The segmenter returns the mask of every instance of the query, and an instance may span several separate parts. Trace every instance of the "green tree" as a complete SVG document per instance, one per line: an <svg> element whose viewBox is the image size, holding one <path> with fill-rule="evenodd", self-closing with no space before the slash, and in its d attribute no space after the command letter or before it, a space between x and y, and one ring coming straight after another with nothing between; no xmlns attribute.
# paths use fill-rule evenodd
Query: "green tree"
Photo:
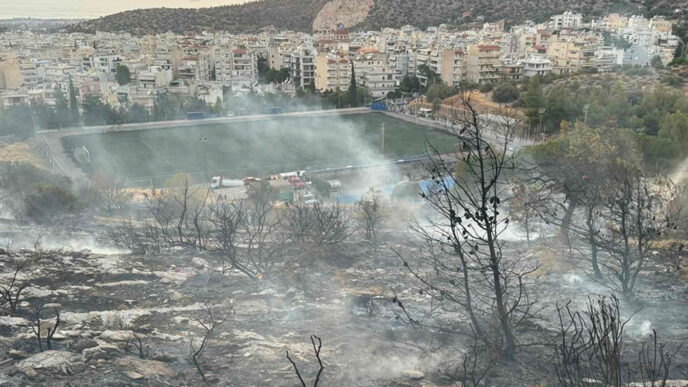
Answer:
<svg viewBox="0 0 688 387"><path fill-rule="evenodd" d="M495 102L502 103L509 103L518 100L520 93L517 87L513 83L509 82L500 82L494 89L492 94L492 98Z"/></svg>
<svg viewBox="0 0 688 387"><path fill-rule="evenodd" d="M670 115L664 120L663 126L659 133L660 137L671 139L679 150L681 157L688 157L688 113L677 112Z"/></svg>
<svg viewBox="0 0 688 387"><path fill-rule="evenodd" d="M118 65L116 68L115 74L115 78L118 84L121 85L126 85L130 83L131 78L131 74L129 68L125 65Z"/></svg>
<svg viewBox="0 0 688 387"><path fill-rule="evenodd" d="M423 77L427 79L427 87L429 87L433 84L442 82L441 77L440 75L433 71L430 67L425 64L422 64L418 66L418 73L422 75Z"/></svg>
<svg viewBox="0 0 688 387"><path fill-rule="evenodd" d="M660 56L658 55L654 55L656 56L653 56L650 62L650 64L653 68L660 69L664 67Z"/></svg>
<svg viewBox="0 0 688 387"><path fill-rule="evenodd" d="M121 118L118 112L109 105L103 102L100 98L93 96L87 96L86 100L82 103L84 124L88 126L99 125L109 125L121 122Z"/></svg>
<svg viewBox="0 0 688 387"><path fill-rule="evenodd" d="M351 76L350 83L348 91L349 96L349 100L351 107L357 107L358 105L358 94L356 82L354 63L351 60Z"/></svg>
<svg viewBox="0 0 688 387"><path fill-rule="evenodd" d="M128 113L128 121L135 123L147 122L151 120L151 116L147 110L144 107L137 103L135 103L130 109Z"/></svg>
<svg viewBox="0 0 688 387"><path fill-rule="evenodd" d="M452 87L445 84L445 83L440 81L432 84L427 88L426 96L428 101L443 100L456 94L457 93L456 89Z"/></svg>
<svg viewBox="0 0 688 387"><path fill-rule="evenodd" d="M544 109L546 105L546 99L541 86L541 80L539 76L534 76L529 81L526 93L524 93L522 100L526 115L530 123L533 124L538 122L540 109Z"/></svg>
<svg viewBox="0 0 688 387"><path fill-rule="evenodd" d="M422 88L420 81L415 75L407 75L402 78L400 83L399 90L406 93L414 93L420 91Z"/></svg>
<svg viewBox="0 0 688 387"><path fill-rule="evenodd" d="M66 128L74 125L74 122L72 120L72 115L67 98L61 89L57 89L55 95L55 109L57 124L57 128Z"/></svg>
<svg viewBox="0 0 688 387"><path fill-rule="evenodd" d="M73 84L72 78L70 74L69 79L68 88L69 96L70 118L70 123L74 126L78 125L79 121L80 121L79 106L77 98L77 93Z"/></svg>
<svg viewBox="0 0 688 387"><path fill-rule="evenodd" d="M35 133L34 122L34 113L30 106L22 104L17 106L11 106L0 111L0 135L12 135L22 140L32 137Z"/></svg>

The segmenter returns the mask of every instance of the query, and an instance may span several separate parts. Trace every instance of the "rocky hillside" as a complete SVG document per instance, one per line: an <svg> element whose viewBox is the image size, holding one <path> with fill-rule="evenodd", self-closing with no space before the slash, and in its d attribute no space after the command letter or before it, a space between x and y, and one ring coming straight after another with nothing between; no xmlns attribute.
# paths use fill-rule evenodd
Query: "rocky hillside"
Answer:
<svg viewBox="0 0 688 387"><path fill-rule="evenodd" d="M305 31L341 23L349 27L376 29L383 27L398 27L407 24L423 27L444 23L455 24L477 21L479 16L488 21L506 18L510 24L528 20L543 21L551 15L565 11L581 12L587 15L600 15L606 12L621 11L636 14L671 14L675 8L685 8L686 0L578 0L574 2L563 0L481 0L477 1L461 0L370 0L362 1L340 0L261 0L238 5L198 9L175 9L165 8L129 11L75 24L68 28L73 31L126 31L138 34L158 33L170 31L179 33L206 30L221 30L233 32L253 32L269 26L299 31Z"/></svg>

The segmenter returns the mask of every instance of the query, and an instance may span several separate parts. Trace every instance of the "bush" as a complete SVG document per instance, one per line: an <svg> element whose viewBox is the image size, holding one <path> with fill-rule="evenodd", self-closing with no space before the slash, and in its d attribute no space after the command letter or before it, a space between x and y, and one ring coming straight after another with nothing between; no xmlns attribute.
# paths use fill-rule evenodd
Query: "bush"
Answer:
<svg viewBox="0 0 688 387"><path fill-rule="evenodd" d="M65 217L79 214L83 208L82 204L72 192L61 186L50 184L44 184L38 186L34 192L28 195L25 199L25 214L27 218L39 224L56 224L64 220Z"/></svg>
<svg viewBox="0 0 688 387"><path fill-rule="evenodd" d="M325 199L329 199L331 191L331 188L330 183L322 179L315 177L314 176L311 180L312 186L318 193L321 197Z"/></svg>
<svg viewBox="0 0 688 387"><path fill-rule="evenodd" d="M512 83L508 82L504 82L497 85L493 91L492 97L493 101L500 103L510 103L516 101L520 97L520 93L517 87Z"/></svg>
<svg viewBox="0 0 688 387"><path fill-rule="evenodd" d="M490 83L482 83L484 84L480 84L479 89L480 92L484 93L488 93L493 90L494 86L494 84Z"/></svg>

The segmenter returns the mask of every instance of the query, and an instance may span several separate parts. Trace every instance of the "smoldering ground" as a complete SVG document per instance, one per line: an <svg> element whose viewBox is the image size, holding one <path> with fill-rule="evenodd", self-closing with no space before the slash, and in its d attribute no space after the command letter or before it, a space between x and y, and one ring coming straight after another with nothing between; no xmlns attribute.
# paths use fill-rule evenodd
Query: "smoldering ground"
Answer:
<svg viewBox="0 0 688 387"><path fill-rule="evenodd" d="M296 385L298 381L284 353L288 350L306 379L312 380L318 368L308 336L315 334L323 339L324 385L420 385L424 383L452 385L457 379L465 356L473 343L466 335L436 335L400 320L397 302L402 302L415 317L435 306L427 295L420 292L396 252L416 266L426 258L415 247L425 241L408 229L407 218L423 219L429 212L418 196L407 202L389 201L389 217L381 226L376 244L358 231L327 253L307 243L281 245L276 269L254 281L238 270L223 270L213 251L174 245L161 254L130 254L107 250L88 252L71 251L82 247L111 248L97 235L108 223L87 219L99 225L62 243L64 235L45 242L43 258L19 277L31 289L20 308L27 312L0 321L14 360L2 363L4 381L10 385L26 383L61 385L84 382L122 384L145 380L153 384L196 385L202 381L189 357L189 346L203 338L203 324L217 323L216 330L200 362L208 380L225 385ZM589 295L609 294L609 290L585 277L571 262L562 243L547 226L530 248L512 223L504 239L505 257L522 256L524 265L540 262L543 266L529 278L528 290L542 308L522 337L524 341L540 345L533 351L521 351L516 358L490 373L490 381L498 386L553 381L552 356L548 340L556 330L556 306L572 300L575 310L583 309ZM668 275L653 275L664 270L664 263L658 262L643 272L642 291L649 296L644 305L622 299L623 318L633 316L626 328L630 343L641 342L653 327L669 340L685 338L685 284ZM22 362L21 356L35 359L36 341L31 328L31 311L39 304L60 305L62 325L58 327L53 363ZM356 163L366 164L380 161L378 149L354 130L341 129L346 141L329 138L357 151ZM392 166L355 179L359 184L350 188L356 195L378 182L392 184L407 173ZM443 318L464 331L470 331L469 321L459 308L440 309ZM12 251L2 256L3 269L9 269L12 259L31 256L31 251ZM684 356L675 357L674 377L681 377L686 369ZM134 334L144 338L145 356L138 353L132 340ZM319 134L308 139L314 146L324 138ZM62 244L74 247L54 252ZM213 321L204 312L212 309Z"/></svg>

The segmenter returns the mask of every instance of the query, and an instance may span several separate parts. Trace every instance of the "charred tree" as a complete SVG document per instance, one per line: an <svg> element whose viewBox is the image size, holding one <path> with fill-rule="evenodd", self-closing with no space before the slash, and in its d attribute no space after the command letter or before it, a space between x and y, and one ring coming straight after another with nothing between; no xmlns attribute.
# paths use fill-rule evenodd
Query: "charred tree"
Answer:
<svg viewBox="0 0 688 387"><path fill-rule="evenodd" d="M322 346L322 341L320 337L313 335L312 334L310 338L312 345L314 354L318 363L319 368L312 385L313 387L317 387L319 385L320 379L325 367L324 366L320 355ZM286 356L288 360L292 365L295 373L303 387L308 387L298 367L289 354L289 351L286 351Z"/></svg>
<svg viewBox="0 0 688 387"><path fill-rule="evenodd" d="M431 145L429 169L434 184L421 195L436 215L424 223L417 223L412 227L424 243L423 259L415 265L401 253L397 253L420 287L419 291L430 296L435 303L464 311L470 319L472 331L467 333L477 336L486 346L496 346L505 358L513 358L518 344L514 327L530 316L531 306L526 288L525 276L538 268L524 269L519 257L505 256L501 236L509 223L509 218L504 209L509 172L516 168L509 150L519 121L515 115L478 114L471 102L469 94L461 94L461 107L454 112L454 120L460 125L456 139L459 148L452 154L443 154ZM400 317L407 322L454 333L460 333L441 322L429 323L418 320L397 300L402 310Z"/></svg>

